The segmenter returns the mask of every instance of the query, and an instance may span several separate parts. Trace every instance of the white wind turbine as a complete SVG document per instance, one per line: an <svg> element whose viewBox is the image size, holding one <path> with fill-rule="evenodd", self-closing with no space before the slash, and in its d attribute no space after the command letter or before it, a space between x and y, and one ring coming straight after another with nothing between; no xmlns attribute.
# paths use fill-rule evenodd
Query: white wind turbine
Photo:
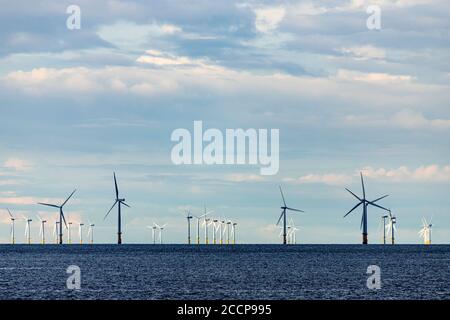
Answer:
<svg viewBox="0 0 450 320"><path fill-rule="evenodd" d="M71 241L71 230L72 222L68 222L68 227L67 225L68 231L68 244L69 244L73 243Z"/></svg>
<svg viewBox="0 0 450 320"><path fill-rule="evenodd" d="M83 244L83 229L84 223L80 222L79 225L78 231L79 235L80 244Z"/></svg>
<svg viewBox="0 0 450 320"><path fill-rule="evenodd" d="M90 220L89 222L89 226L87 235L90 240L90 244L93 244L94 238L94 228L95 224L92 224Z"/></svg>
<svg viewBox="0 0 450 320"><path fill-rule="evenodd" d="M232 231L233 245L236 244L236 229L237 223L233 222L232 225Z"/></svg>
<svg viewBox="0 0 450 320"><path fill-rule="evenodd" d="M147 228L151 229L152 233L152 238L153 244L156 244L156 238L155 233L156 235L156 229L158 228L155 224L152 226L147 226Z"/></svg>
<svg viewBox="0 0 450 320"><path fill-rule="evenodd" d="M39 234L41 237L41 243L44 244L45 244L45 224L47 221L42 219L38 214L37 217L40 222L40 229Z"/></svg>
<svg viewBox="0 0 450 320"><path fill-rule="evenodd" d="M396 221L396 217L392 215L391 210L388 210L389 214L389 221L386 227L387 233L387 234L391 233L391 243L392 245L395 244L395 233L397 232Z"/></svg>
<svg viewBox="0 0 450 320"><path fill-rule="evenodd" d="M221 219L219 222L220 241L221 246L224 242L223 240L225 231L226 229L226 223L225 219Z"/></svg>
<svg viewBox="0 0 450 320"><path fill-rule="evenodd" d="M212 211L206 212L206 206L205 208L205 212L204 214L199 216L193 215L196 218L197 222L197 238L196 240L197 244L200 244L200 221L201 219L206 217L208 214L212 213Z"/></svg>
<svg viewBox="0 0 450 320"><path fill-rule="evenodd" d="M59 237L58 236L58 229L59 221L56 220L55 223L54 227L53 232L54 239L56 244L58 244Z"/></svg>
<svg viewBox="0 0 450 320"><path fill-rule="evenodd" d="M163 241L162 239L162 235L164 228L168 225L166 224L165 224L161 226L157 225L159 224L154 223L154 224L159 230L159 241L161 245Z"/></svg>
<svg viewBox="0 0 450 320"><path fill-rule="evenodd" d="M203 221L202 225L204 228L204 234L205 244L209 244L209 240L208 237L209 233L208 230L208 226L211 225L211 219L205 216Z"/></svg>
<svg viewBox="0 0 450 320"><path fill-rule="evenodd" d="M432 217L429 224L425 218L422 219L423 226L421 230L419 231L419 235L423 238L425 246L431 244L431 235L432 221Z"/></svg>
<svg viewBox="0 0 450 320"><path fill-rule="evenodd" d="M220 224L218 219L213 219L211 222L211 223L213 226L213 244L217 244L217 235L216 237L219 227Z"/></svg>
<svg viewBox="0 0 450 320"><path fill-rule="evenodd" d="M10 210L8 209L7 209L11 222L11 235L10 233L11 239L11 243L14 244L15 244L15 219Z"/></svg>
<svg viewBox="0 0 450 320"><path fill-rule="evenodd" d="M31 244L31 231L30 224L32 221L32 219L26 218L24 215L23 217L24 221L26 222L25 231L25 237L26 239L28 244Z"/></svg>
<svg viewBox="0 0 450 320"><path fill-rule="evenodd" d="M227 222L227 244L230 244L230 234L232 222L233 221L229 220Z"/></svg>

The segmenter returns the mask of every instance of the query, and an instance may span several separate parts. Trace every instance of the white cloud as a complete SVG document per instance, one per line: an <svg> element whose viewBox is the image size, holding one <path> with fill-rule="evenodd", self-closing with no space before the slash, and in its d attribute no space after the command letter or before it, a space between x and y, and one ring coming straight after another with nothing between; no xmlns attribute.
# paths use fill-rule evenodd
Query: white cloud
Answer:
<svg viewBox="0 0 450 320"><path fill-rule="evenodd" d="M254 174L231 174L225 176L225 181L236 182L258 182L266 180L260 175Z"/></svg>
<svg viewBox="0 0 450 320"><path fill-rule="evenodd" d="M385 50L381 48L376 47L369 45L364 46L343 47L339 51L343 53L351 56L358 60L379 59L384 59L386 55Z"/></svg>
<svg viewBox="0 0 450 320"><path fill-rule="evenodd" d="M16 158L10 158L5 161L3 167L9 169L11 169L17 171L26 171L30 169L31 169L32 166L31 163L25 160Z"/></svg>
<svg viewBox="0 0 450 320"><path fill-rule="evenodd" d="M334 186L343 186L351 184L354 181L358 181L360 172L362 172L365 177L373 179L382 180L388 182L450 182L450 165L442 166L432 164L434 165L422 166L410 170L407 166L401 166L395 169L375 168L369 166L356 170L352 173L338 173L316 174L309 174L296 178L287 178L283 179L284 182L296 184L322 184Z"/></svg>
<svg viewBox="0 0 450 320"><path fill-rule="evenodd" d="M353 179L349 176L344 174L336 174L332 173L330 174L311 174L305 175L295 179L289 178L284 179L285 182L288 182L302 184L316 184L337 185L341 185L350 183Z"/></svg>
<svg viewBox="0 0 450 320"><path fill-rule="evenodd" d="M384 73L366 73L355 71L343 69L339 69L335 77L337 80L352 81L358 81L376 84L388 84L409 82L414 79L412 76L406 75L395 75Z"/></svg>
<svg viewBox="0 0 450 320"><path fill-rule="evenodd" d="M179 27L171 24L160 24L156 23L139 25L131 22L125 22L121 21L111 25L104 25L100 27L97 32L97 35L104 40L115 45L115 46L126 49L135 49L142 48L150 43L152 38L156 38L164 36L168 36L179 33L183 30Z"/></svg>
<svg viewBox="0 0 450 320"><path fill-rule="evenodd" d="M383 168L375 169L371 167L366 167L362 169L365 176L376 179L385 179L396 182L415 181L445 182L450 182L450 165L443 166L435 165L429 165L427 166L421 166L415 169L410 169L405 166L402 166L396 169L387 169Z"/></svg>
<svg viewBox="0 0 450 320"><path fill-rule="evenodd" d="M379 115L363 115L365 116L349 115L345 116L343 120L346 125L370 127L391 127L407 129L418 129L422 128L437 129L446 129L450 128L450 119L430 119L426 117L420 112L408 109L404 109L389 116Z"/></svg>
<svg viewBox="0 0 450 320"><path fill-rule="evenodd" d="M255 28L260 32L265 33L269 33L275 30L283 19L285 15L285 7L265 7L263 8L257 8L253 10L256 16L255 23Z"/></svg>

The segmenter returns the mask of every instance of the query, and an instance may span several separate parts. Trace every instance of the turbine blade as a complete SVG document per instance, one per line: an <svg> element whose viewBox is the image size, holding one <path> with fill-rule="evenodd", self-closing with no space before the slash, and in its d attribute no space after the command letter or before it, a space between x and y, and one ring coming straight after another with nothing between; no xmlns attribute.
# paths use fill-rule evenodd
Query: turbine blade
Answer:
<svg viewBox="0 0 450 320"><path fill-rule="evenodd" d="M364 200L366 198L365 189L363 177L362 172L360 172L362 187Z"/></svg>
<svg viewBox="0 0 450 320"><path fill-rule="evenodd" d="M117 200L119 197L119 192L117 182L116 176L114 171L113 175L114 175L115 190L116 198Z"/></svg>
<svg viewBox="0 0 450 320"><path fill-rule="evenodd" d="M119 201L117 200L116 200L105 216L103 220L107 219L106 218L117 203Z"/></svg>
<svg viewBox="0 0 450 320"><path fill-rule="evenodd" d="M374 203L369 201L367 203L374 206L379 208L390 212L390 210Z"/></svg>
<svg viewBox="0 0 450 320"><path fill-rule="evenodd" d="M362 201L360 202L356 205L348 212L344 215L344 218L357 208L363 203Z"/></svg>
<svg viewBox="0 0 450 320"><path fill-rule="evenodd" d="M62 210L62 206L60 209L60 213L62 217L62 219L66 227L67 228L68 228L64 214Z"/></svg>
<svg viewBox="0 0 450 320"><path fill-rule="evenodd" d="M285 208L287 206L285 201L284 194L283 194L281 186L279 186L280 191Z"/></svg>
<svg viewBox="0 0 450 320"><path fill-rule="evenodd" d="M11 212L10 211L8 207L7 209L8 213L11 219L15 219L14 218Z"/></svg>
<svg viewBox="0 0 450 320"><path fill-rule="evenodd" d="M283 210L280 216L276 225L280 225L279 224L283 216L284 212L284 210Z"/></svg>
<svg viewBox="0 0 450 320"><path fill-rule="evenodd" d="M130 208L130 206L124 202L122 200L121 202L122 204Z"/></svg>
<svg viewBox="0 0 450 320"><path fill-rule="evenodd" d="M76 188L64 202L61 206L62 208L64 206L73 195L76 191Z"/></svg>
<svg viewBox="0 0 450 320"><path fill-rule="evenodd" d="M360 201L362 201L362 199L360 198L355 194L351 191L349 189L345 188L348 192L352 194L354 197Z"/></svg>
<svg viewBox="0 0 450 320"><path fill-rule="evenodd" d="M293 211L300 212L304 213L305 211L298 209L296 209L288 207L286 209Z"/></svg>
<svg viewBox="0 0 450 320"><path fill-rule="evenodd" d="M385 198L389 196L390 195L385 195L372 201L372 203L374 203Z"/></svg>
<svg viewBox="0 0 450 320"><path fill-rule="evenodd" d="M38 202L38 204L46 206L48 206L56 208L61 208L59 206L52 204Z"/></svg>
<svg viewBox="0 0 450 320"><path fill-rule="evenodd" d="M363 216L362 214L361 219L360 229L363 229L364 215Z"/></svg>

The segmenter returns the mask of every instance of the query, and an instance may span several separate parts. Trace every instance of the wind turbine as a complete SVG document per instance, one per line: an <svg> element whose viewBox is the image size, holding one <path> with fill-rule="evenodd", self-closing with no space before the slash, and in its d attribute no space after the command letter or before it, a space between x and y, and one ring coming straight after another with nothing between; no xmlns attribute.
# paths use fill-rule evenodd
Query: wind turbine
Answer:
<svg viewBox="0 0 450 320"><path fill-rule="evenodd" d="M63 221L67 229L67 224L64 216L63 209L64 206L73 195L76 191L76 188L70 195L60 206L52 204L44 203L38 203L38 204L46 206L54 207L59 209L59 244L62 244L63 242L62 223Z"/></svg>
<svg viewBox="0 0 450 320"><path fill-rule="evenodd" d="M8 208L7 210L10 217L11 223L11 243L14 244L15 244L15 219L10 210Z"/></svg>
<svg viewBox="0 0 450 320"><path fill-rule="evenodd" d="M71 238L71 230L72 222L68 222L68 244L71 244L72 243Z"/></svg>
<svg viewBox="0 0 450 320"><path fill-rule="evenodd" d="M386 215L384 215L380 218L382 218L383 230L383 244L386 244L386 219L390 216Z"/></svg>
<svg viewBox="0 0 450 320"><path fill-rule="evenodd" d="M361 198L348 189L346 187L346 190L350 193L357 199L358 199L359 203L352 208L349 212L344 215L344 218L357 208L362 204L363 206L363 210L361 222L362 236L362 243L364 244L368 244L368 235L367 214L367 210L369 205L371 205L380 208L384 210L389 211L389 210L381 206L376 204L379 200L386 198L388 195L383 196L372 201L367 200L366 197L365 187L362 173L360 173L361 179L362 189L363 193L363 197Z"/></svg>
<svg viewBox="0 0 450 320"><path fill-rule="evenodd" d="M231 220L228 220L226 224L227 224L227 244L230 244L230 234L232 222Z"/></svg>
<svg viewBox="0 0 450 320"><path fill-rule="evenodd" d="M387 210L389 211L389 222L387 226L386 225L387 233L387 234L391 233L391 244L395 244L395 233L397 230L396 225L395 227L396 221L396 217L392 215L391 210Z"/></svg>
<svg viewBox="0 0 450 320"><path fill-rule="evenodd" d="M113 173L114 177L115 191L116 199L114 203L105 216L104 221L116 204L118 204L118 244L121 244L122 242L121 220L121 206L122 204L128 207L130 207L129 205L125 203L125 199L123 198L119 198L119 192L115 172Z"/></svg>
<svg viewBox="0 0 450 320"><path fill-rule="evenodd" d="M290 222L290 243L292 244L296 244L296 231L300 230L295 226L293 219L291 217Z"/></svg>
<svg viewBox="0 0 450 320"><path fill-rule="evenodd" d="M203 227L204 225L205 242L205 244L208 244L209 240L208 241L208 236L209 232L208 231L208 227L211 223L210 224L211 219L206 217L205 215L202 225Z"/></svg>
<svg viewBox="0 0 450 320"><path fill-rule="evenodd" d="M45 224L47 221L42 219L38 214L37 217L41 224L40 227L39 235L41 236L41 243L44 244L45 244Z"/></svg>
<svg viewBox="0 0 450 320"><path fill-rule="evenodd" d="M85 223L80 222L79 225L79 236L80 244L83 244L83 231L82 233L83 229L82 231L84 224Z"/></svg>
<svg viewBox="0 0 450 320"><path fill-rule="evenodd" d="M187 219L188 231L188 244L191 244L191 220L193 217L190 211L191 210L186 210L186 213L185 218Z"/></svg>
<svg viewBox="0 0 450 320"><path fill-rule="evenodd" d="M431 244L431 235L432 221L432 217L429 224L425 218L422 219L423 227L419 232L419 235L423 238L425 246Z"/></svg>
<svg viewBox="0 0 450 320"><path fill-rule="evenodd" d="M94 238L94 228L95 224L92 224L89 220L89 226L88 233L87 235L89 239L90 237L90 244L93 244Z"/></svg>
<svg viewBox="0 0 450 320"><path fill-rule="evenodd" d="M53 235L55 240L55 243L58 244L58 227L59 223L56 219L53 231Z"/></svg>
<svg viewBox="0 0 450 320"><path fill-rule="evenodd" d="M213 244L216 244L217 243L217 239L216 235L218 231L219 221L218 219L213 219L211 223L213 226Z"/></svg>
<svg viewBox="0 0 450 320"><path fill-rule="evenodd" d="M161 245L162 243L162 232L167 224L165 224L161 226L157 225L159 224L154 223L154 224L159 230L159 241Z"/></svg>
<svg viewBox="0 0 450 320"><path fill-rule="evenodd" d="M200 220L205 217L209 214L213 212L213 211L206 212L206 206L205 208L205 212L204 214L199 216L193 215L196 218L197 222L197 240L196 238L197 245L200 244Z"/></svg>
<svg viewBox="0 0 450 320"><path fill-rule="evenodd" d="M225 219L222 219L218 222L220 222L219 228L220 232L220 244L222 245L224 243L223 238L223 236L226 231L226 225L227 227Z"/></svg>
<svg viewBox="0 0 450 320"><path fill-rule="evenodd" d="M26 222L25 231L25 237L27 240L28 244L31 244L31 231L30 224L32 221L32 219L26 218L24 215L23 217L24 221Z"/></svg>
<svg viewBox="0 0 450 320"><path fill-rule="evenodd" d="M237 244L236 243L236 229L237 223L233 222L232 225L232 229L233 245Z"/></svg>
<svg viewBox="0 0 450 320"><path fill-rule="evenodd" d="M297 209L291 208L287 206L285 200L282 190L281 186L279 186L279 187L283 202L283 206L281 207L282 211L281 215L280 216L276 225L279 225L280 222L283 218L283 244L286 244L287 242L287 210L298 212L302 212L303 213L304 211Z"/></svg>

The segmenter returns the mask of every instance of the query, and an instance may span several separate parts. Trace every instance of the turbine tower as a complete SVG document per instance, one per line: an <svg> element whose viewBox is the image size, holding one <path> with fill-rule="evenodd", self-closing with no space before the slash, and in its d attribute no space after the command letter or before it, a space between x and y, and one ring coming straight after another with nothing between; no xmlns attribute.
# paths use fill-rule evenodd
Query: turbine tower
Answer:
<svg viewBox="0 0 450 320"><path fill-rule="evenodd" d="M217 219L213 219L211 223L212 223L213 227L213 244L217 244L217 235L216 237L219 227L219 220Z"/></svg>
<svg viewBox="0 0 450 320"><path fill-rule="evenodd" d="M362 189L363 193L363 197L361 198L348 189L346 187L346 190L354 196L359 201L357 205L356 205L348 212L344 215L344 218L352 212L362 204L363 206L363 210L360 229L361 227L362 231L362 244L368 244L368 235L367 214L367 210L369 205L371 205L380 208L384 210L389 211L389 210L381 206L376 204L379 200L386 198L388 195L383 196L372 201L367 200L366 197L365 187L362 173L360 173L361 179Z"/></svg>
<svg viewBox="0 0 450 320"><path fill-rule="evenodd" d="M283 219L283 231L282 229L283 235L283 244L287 244L287 210L288 210L296 212L301 212L303 213L304 211L297 209L292 208L287 206L281 186L279 186L279 187L283 202L283 206L281 207L282 211L280 216L276 225L278 226L281 220Z"/></svg>
<svg viewBox="0 0 450 320"><path fill-rule="evenodd" d="M233 245L237 244L236 243L236 229L237 223L233 222L232 225L232 229Z"/></svg>
<svg viewBox="0 0 450 320"><path fill-rule="evenodd" d="M42 219L38 214L37 217L41 224L40 227L39 235L41 236L41 243L44 244L45 244L45 224L47 221Z"/></svg>
<svg viewBox="0 0 450 320"><path fill-rule="evenodd" d="M38 204L46 206L54 207L59 209L59 244L62 244L63 242L63 238L62 225L63 221L67 229L67 224L64 216L63 209L64 206L73 195L76 191L76 188L65 201L60 205L59 206L54 204L42 203L38 203Z"/></svg>
<svg viewBox="0 0 450 320"><path fill-rule="evenodd" d="M389 211L389 222L387 226L386 225L387 233L387 234L391 233L391 243L392 245L395 244L395 233L397 230L395 223L396 225L396 217L392 215L391 210L387 210Z"/></svg>
<svg viewBox="0 0 450 320"><path fill-rule="evenodd" d="M71 244L72 243L71 238L71 230L72 222L68 222L68 244Z"/></svg>
<svg viewBox="0 0 450 320"><path fill-rule="evenodd" d="M31 229L30 224L32 221L32 219L26 218L24 215L23 218L26 223L25 230L25 237L28 244L31 244Z"/></svg>
<svg viewBox="0 0 450 320"><path fill-rule="evenodd" d="M11 222L11 243L14 244L15 244L15 219L10 210L8 209L7 209Z"/></svg>
<svg viewBox="0 0 450 320"><path fill-rule="evenodd" d="M53 231L53 235L55 240L55 244L58 244L58 227L59 223L56 219Z"/></svg>
<svg viewBox="0 0 450 320"><path fill-rule="evenodd" d="M88 233L87 235L89 239L90 237L90 244L93 244L94 238L94 228L95 224L92 224L89 220L89 226Z"/></svg>
<svg viewBox="0 0 450 320"><path fill-rule="evenodd" d="M226 224L227 224L227 245L231 244L230 243L230 235L231 227L232 223L231 220L228 220Z"/></svg>
<svg viewBox="0 0 450 320"><path fill-rule="evenodd" d="M80 244L83 244L83 229L82 231L84 224L85 223L80 222L79 225L79 236Z"/></svg>
<svg viewBox="0 0 450 320"><path fill-rule="evenodd" d="M193 217L190 211L191 210L186 210L186 214L185 217L187 220L187 227L188 225L187 234L187 243L190 244L191 244L191 220Z"/></svg>
<svg viewBox="0 0 450 320"><path fill-rule="evenodd" d="M386 220L388 217L388 215L384 215L380 218L382 218L383 230L383 244L386 244Z"/></svg>
<svg viewBox="0 0 450 320"><path fill-rule="evenodd" d="M129 205L125 203L125 199L123 198L119 198L119 192L115 172L113 173L114 177L115 191L116 199L114 203L105 216L104 221L116 204L118 204L118 244L122 244L122 240L121 221L121 206L122 204L128 207L130 207Z"/></svg>
<svg viewBox="0 0 450 320"><path fill-rule="evenodd" d="M430 245L431 243L431 235L432 221L432 217L429 224L425 218L422 219L423 227L419 232L419 235L423 238L425 246L426 245Z"/></svg>

